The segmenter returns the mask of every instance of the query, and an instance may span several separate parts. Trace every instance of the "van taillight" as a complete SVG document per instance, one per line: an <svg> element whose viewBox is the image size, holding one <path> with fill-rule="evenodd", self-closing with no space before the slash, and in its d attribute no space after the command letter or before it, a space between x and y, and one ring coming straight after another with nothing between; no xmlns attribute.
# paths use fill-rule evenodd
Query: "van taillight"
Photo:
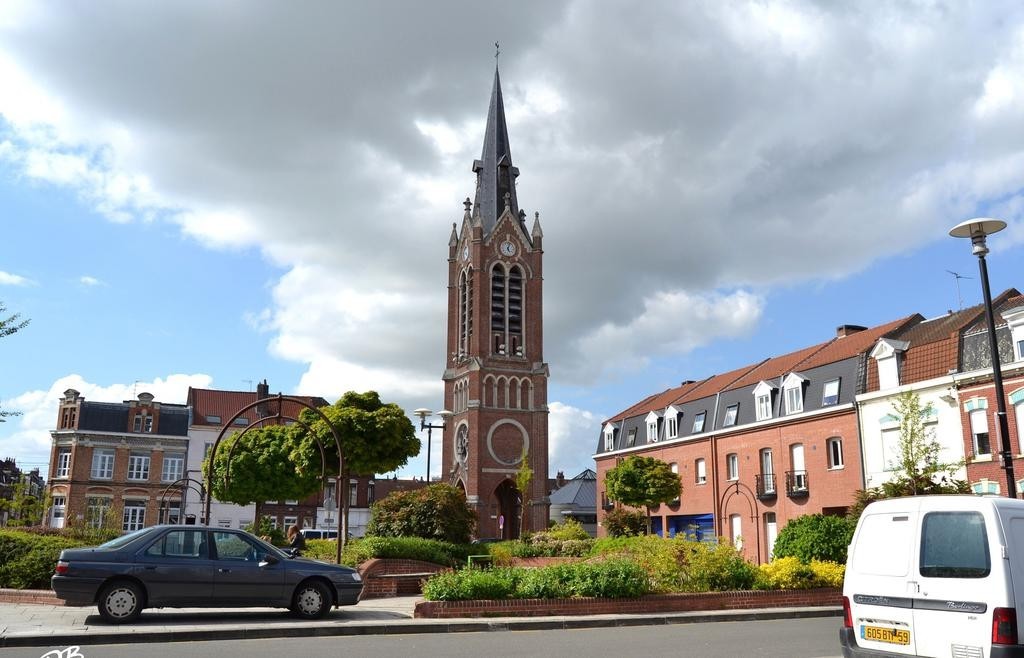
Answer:
<svg viewBox="0 0 1024 658"><path fill-rule="evenodd" d="M993 609L992 632L992 644L998 644L1017 645L1018 639L1016 613L1014 608L1000 608Z"/></svg>
<svg viewBox="0 0 1024 658"><path fill-rule="evenodd" d="M849 598L845 596L844 595L843 599L844 627L849 628L853 628L851 608Z"/></svg>
<svg viewBox="0 0 1024 658"><path fill-rule="evenodd" d="M68 562L62 561L58 561L56 567L55 572L62 575L66 573L70 566Z"/></svg>

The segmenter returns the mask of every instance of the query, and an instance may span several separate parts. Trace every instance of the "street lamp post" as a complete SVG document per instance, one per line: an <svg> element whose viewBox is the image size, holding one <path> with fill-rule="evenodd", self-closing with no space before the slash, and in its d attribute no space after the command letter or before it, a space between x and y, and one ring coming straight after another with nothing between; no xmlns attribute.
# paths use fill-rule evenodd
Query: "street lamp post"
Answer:
<svg viewBox="0 0 1024 658"><path fill-rule="evenodd" d="M994 315L985 256L989 251L986 242L986 237L1005 228L1007 224L1002 220L990 218L974 218L958 224L949 231L950 236L960 238L970 238L972 242L972 253L978 257L987 323L997 410L995 414L996 427L1000 438L1000 457L1007 481L1007 496L1016 498L1016 485L1013 466L1008 423L998 346L996 335Z"/></svg>
<svg viewBox="0 0 1024 658"><path fill-rule="evenodd" d="M446 427L447 420L454 414L450 411L446 410L437 411L437 415L443 420L440 424L431 424L426 422L426 418L434 414L431 410L424 408L419 408L412 413L420 418L420 430L426 429L428 433L428 442L426 464L426 482L430 484L430 469L432 428L442 430Z"/></svg>

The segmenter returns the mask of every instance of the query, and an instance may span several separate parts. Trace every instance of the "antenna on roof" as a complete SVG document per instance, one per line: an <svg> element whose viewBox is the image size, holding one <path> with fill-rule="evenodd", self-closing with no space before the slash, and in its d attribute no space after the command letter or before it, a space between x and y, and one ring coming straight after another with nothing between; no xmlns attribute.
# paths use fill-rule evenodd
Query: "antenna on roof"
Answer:
<svg viewBox="0 0 1024 658"><path fill-rule="evenodd" d="M960 279L972 279L973 277L962 275L953 271L945 270L954 277L955 281L958 301L959 306L958 307L959 311L963 309L963 302L960 289L959 282Z"/></svg>
<svg viewBox="0 0 1024 658"><path fill-rule="evenodd" d="M254 380L248 379L243 379L242 382L248 383L250 393L253 389L253 386Z"/></svg>

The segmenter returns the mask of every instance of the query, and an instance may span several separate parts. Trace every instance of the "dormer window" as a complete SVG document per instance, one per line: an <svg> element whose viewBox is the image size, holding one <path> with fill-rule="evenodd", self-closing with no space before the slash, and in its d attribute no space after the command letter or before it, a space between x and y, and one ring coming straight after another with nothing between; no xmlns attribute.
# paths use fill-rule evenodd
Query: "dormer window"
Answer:
<svg viewBox="0 0 1024 658"><path fill-rule="evenodd" d="M610 451L614 450L614 439L615 429L613 425L609 424L604 427L604 447L605 451Z"/></svg>
<svg viewBox="0 0 1024 658"><path fill-rule="evenodd" d="M1014 361L1024 361L1024 306L1020 306L1005 311L1001 313L1002 317L1006 321L1011 333L1011 341L1014 347Z"/></svg>
<svg viewBox="0 0 1024 658"><path fill-rule="evenodd" d="M702 411L695 416L694 421L692 428L692 433L695 434L700 433L704 431L704 427L706 415L706 411Z"/></svg>
<svg viewBox="0 0 1024 658"><path fill-rule="evenodd" d="M137 414L134 418L134 423L133 428L134 432L140 432L151 433L153 426L153 417L147 414Z"/></svg>
<svg viewBox="0 0 1024 658"><path fill-rule="evenodd" d="M838 404L840 387L840 380L838 378L825 382L823 390L822 406L832 406Z"/></svg>
<svg viewBox="0 0 1024 658"><path fill-rule="evenodd" d="M909 343L891 339L880 339L869 355L876 360L880 391L900 386L899 367L899 355L909 347Z"/></svg>
<svg viewBox="0 0 1024 658"><path fill-rule="evenodd" d="M679 412L674 406L670 406L665 410L666 439L673 439L678 437Z"/></svg>
<svg viewBox="0 0 1024 658"><path fill-rule="evenodd" d="M647 428L647 439L649 443L654 443L658 441L658 422L659 418L657 414L651 411L645 419Z"/></svg>
<svg viewBox="0 0 1024 658"><path fill-rule="evenodd" d="M776 387L762 380L753 390L753 394L755 398L756 412L756 420L760 421L772 418L772 394Z"/></svg>
<svg viewBox="0 0 1024 658"><path fill-rule="evenodd" d="M804 383L808 380L796 373L790 373L785 379L783 383L785 407L785 414L793 414L803 412Z"/></svg>
<svg viewBox="0 0 1024 658"><path fill-rule="evenodd" d="M726 409L722 427L727 427L734 426L737 421L739 403L734 403L736 404L729 405Z"/></svg>
<svg viewBox="0 0 1024 658"><path fill-rule="evenodd" d="M637 428L635 427L629 430L627 435L626 446L628 448L634 447L636 442Z"/></svg>

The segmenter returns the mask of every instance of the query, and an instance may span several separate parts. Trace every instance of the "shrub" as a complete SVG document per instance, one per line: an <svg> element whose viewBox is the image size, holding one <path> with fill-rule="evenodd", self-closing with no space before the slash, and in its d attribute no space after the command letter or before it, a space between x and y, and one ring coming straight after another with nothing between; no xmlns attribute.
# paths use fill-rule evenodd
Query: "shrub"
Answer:
<svg viewBox="0 0 1024 658"><path fill-rule="evenodd" d="M0 587L20 589L50 589L50 576L52 577L61 549L90 545L82 541L54 534L31 533L22 531L0 530L0 553L3 557L0 567Z"/></svg>
<svg viewBox="0 0 1024 658"><path fill-rule="evenodd" d="M823 587L842 588L845 574L845 565L833 562L825 561L812 560L810 566L814 573L819 587Z"/></svg>
<svg viewBox="0 0 1024 658"><path fill-rule="evenodd" d="M692 592L742 590L751 588L754 584L757 574L757 568L745 560L741 553L727 541L722 541L717 544L711 544L699 542L684 541L686 550L682 590Z"/></svg>
<svg viewBox="0 0 1024 658"><path fill-rule="evenodd" d="M269 538L269 542L276 546L283 546L287 543L283 532L273 526L269 517L263 516L259 520L247 525L243 528L245 531L262 538L265 537Z"/></svg>
<svg viewBox="0 0 1024 658"><path fill-rule="evenodd" d="M424 583L423 593L426 600L456 600L530 598L598 597L620 598L640 596L651 592L649 579L641 566L627 559L615 558L601 561L558 565L536 569L512 568L473 569L437 574Z"/></svg>
<svg viewBox="0 0 1024 658"><path fill-rule="evenodd" d="M758 589L780 589L785 590L824 587L831 587L838 588L842 586L845 569L844 565L832 562L814 560L809 564L802 563L798 558L790 556L776 559L759 567L757 579L754 586Z"/></svg>
<svg viewBox="0 0 1024 658"><path fill-rule="evenodd" d="M570 540L587 540L592 539L583 527L581 523L571 518L567 518L560 524L553 526L543 533L537 533L550 536L552 539L561 541Z"/></svg>
<svg viewBox="0 0 1024 658"><path fill-rule="evenodd" d="M810 589L817 586L816 576L810 565L802 562L796 557L790 556L775 559L769 563L760 565L755 585L758 589L779 590Z"/></svg>
<svg viewBox="0 0 1024 658"><path fill-rule="evenodd" d="M855 529L856 521L841 517L812 514L798 517L790 521L779 533L774 545L773 558L796 557L802 562L807 563L815 559L842 563L846 562L847 550Z"/></svg>
<svg viewBox="0 0 1024 658"><path fill-rule="evenodd" d="M322 539L308 539L306 542L306 548L302 553L302 557L318 560L326 562L335 563L337 555L337 541Z"/></svg>
<svg viewBox="0 0 1024 658"><path fill-rule="evenodd" d="M372 558L410 559L419 560L452 567L465 564L468 556L479 552L477 546L466 544L457 544L414 537L367 537L347 542L342 557L342 564L356 566ZM335 542L330 541L331 547Z"/></svg>
<svg viewBox="0 0 1024 658"><path fill-rule="evenodd" d="M416 537L446 541L457 544L467 544L476 526L476 513L468 504L462 491L448 484L438 483L414 491L396 491L374 504L371 509L371 518L367 530L368 535L383 537Z"/></svg>
<svg viewBox="0 0 1024 658"><path fill-rule="evenodd" d="M609 536L613 537L642 535L646 533L647 525L647 517L641 510L618 507L607 512L603 521L603 525Z"/></svg>
<svg viewBox="0 0 1024 658"><path fill-rule="evenodd" d="M682 591L684 583L683 554L687 543L682 539L663 539L655 535L606 538L598 539L593 543L592 554L609 557L614 556L630 560L641 566L648 578L654 591L663 592Z"/></svg>
<svg viewBox="0 0 1024 658"><path fill-rule="evenodd" d="M504 599L510 598L523 569L493 568L484 570L474 569L439 573L427 580L423 586L423 595L428 600L444 600L442 601Z"/></svg>

